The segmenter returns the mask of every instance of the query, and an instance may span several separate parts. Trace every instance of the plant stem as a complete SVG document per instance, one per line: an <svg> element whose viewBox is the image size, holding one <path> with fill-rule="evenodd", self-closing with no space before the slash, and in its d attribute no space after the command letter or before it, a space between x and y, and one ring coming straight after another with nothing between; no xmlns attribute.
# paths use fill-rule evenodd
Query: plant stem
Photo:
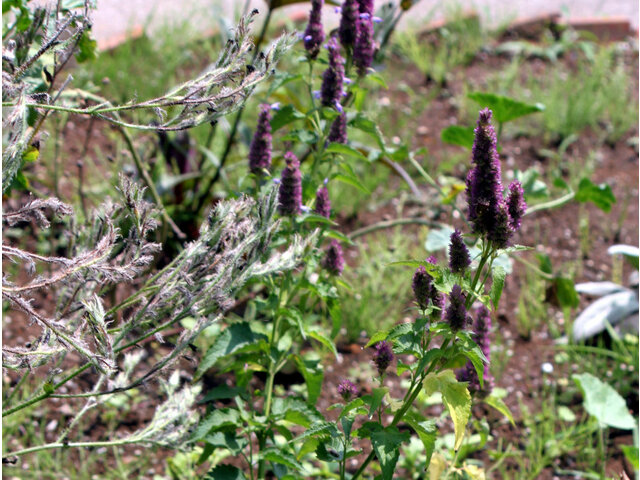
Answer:
<svg viewBox="0 0 640 480"><path fill-rule="evenodd" d="M137 440L131 439L126 439L124 440L107 441L97 442L85 442L53 443L32 447L12 452L2 456L2 460L15 456L20 456L31 453L46 450L71 447L83 447L88 448L103 447L120 446L137 443Z"/></svg>
<svg viewBox="0 0 640 480"><path fill-rule="evenodd" d="M445 226L442 223L418 218L401 218L397 219L383 221L355 230L348 235L348 238L352 240L365 235L376 231L403 225L415 224L428 226L434 228L439 228Z"/></svg>

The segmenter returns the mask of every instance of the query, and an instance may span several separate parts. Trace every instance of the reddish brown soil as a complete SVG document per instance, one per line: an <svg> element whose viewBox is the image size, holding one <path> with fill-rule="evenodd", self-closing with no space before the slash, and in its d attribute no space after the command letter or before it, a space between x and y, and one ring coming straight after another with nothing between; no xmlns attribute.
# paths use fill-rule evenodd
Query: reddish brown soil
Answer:
<svg viewBox="0 0 640 480"><path fill-rule="evenodd" d="M626 141L639 133L637 127L613 145L602 144L586 131L567 151L567 162L581 162L589 152L596 151L599 159L593 179L610 184L618 200L609 215L589 204L582 207L574 203L526 217L516 242L549 254L555 269L567 268L570 264L583 265L575 281L610 280L612 261L605 250L614 243L638 244L638 154ZM532 412L538 412L544 397L542 362L553 362L556 351L546 324L534 332L529 339L520 338L516 324L519 291L525 284L524 270L516 263L514 273L508 280L494 327L498 331L508 354L502 373L495 383L507 391L506 402L518 422L515 429L497 414L489 412L492 434L506 445L512 443L517 449L528 441L520 409L520 401ZM413 141L413 147L425 146L437 162L460 152L460 148L441 144L439 132L454 121L458 113L448 97L460 95L462 84L454 80L443 94L436 98L415 122L421 128ZM341 379L370 362L371 355L358 344L341 345L338 361L327 357L324 386L317 407L322 412L337 401L336 386ZM516 168L523 170L535 165L544 170L547 162L538 154L540 149L553 147L540 144L537 138L506 138L502 142L503 173ZM68 159L61 186L63 197L70 198L75 190L76 163L83 151L88 125L86 120L74 120L63 133L65 138L64 157ZM125 433L144 426L152 416L159 397L153 385L143 392L144 399L117 421L117 433ZM92 127L86 158L93 159L90 172L106 171L95 152L102 151L105 158L115 154L109 128L97 123ZM13 312L3 320L4 344L11 345L31 341L38 330L25 324L23 316ZM609 446L607 473L617 479L624 469L631 478L633 474L623 460L617 444L631 444L631 438L615 432ZM465 70L465 76L479 82L498 67L505 65L506 60L488 57L479 60ZM48 403L47 420L57 420L62 426L82 401L54 401ZM103 440L109 424L99 415L89 415L90 423L85 423L84 439ZM388 211L383 207L380 211L363 213L347 222L346 231L375 223ZM545 468L538 478L544 479L567 478L555 472L559 469L575 468L570 455L560 459L554 466ZM589 214L590 250L581 253L579 220L581 209ZM418 91L427 92L422 76L410 67L403 79ZM86 374L67 386L66 392L84 391L92 387L93 375ZM162 473L164 460L171 452L163 451L154 453L153 467L156 473ZM387 385L400 397L400 379L390 374ZM367 378L354 379L363 393L369 391L374 384ZM384 93L400 104L409 100L404 93L393 91ZM558 308L549 304L547 310L551 322L562 318ZM144 347L155 355L169 347L150 342ZM408 228L406 233L422 243L424 232L418 228ZM125 454L124 462L135 461L143 449L133 449ZM406 206L407 216L424 211L424 206ZM16 382L16 376L11 373L4 377L5 389ZM42 298L36 302L45 311L54 299ZM193 364L184 360L180 366L186 371L193 371ZM553 380L557 381L569 373L559 368ZM437 220L457 224L460 220L448 219L445 213ZM485 452L478 457L488 466L492 463ZM637 58L632 57L630 71L637 72ZM577 413L581 399L577 398L571 405ZM45 440L55 440L54 433L46 432ZM532 253L526 253L524 257L535 263ZM140 478L146 478L151 472L138 472ZM637 392L637 370L632 375ZM463 178L466 165L460 168L458 174ZM355 458L349 469L354 469L359 460ZM408 271L406 289L410 289L410 275ZM516 469L516 463L507 460L507 465ZM9 442L10 449L16 447L14 440ZM495 440L486 450L496 448ZM545 65L537 65L543 75ZM637 75L634 75L635 89L637 93ZM105 468L110 461L105 453ZM636 398L634 414L638 415ZM399 186L402 180L392 179ZM451 426L442 425L444 432ZM19 203L9 200L9 206Z"/></svg>

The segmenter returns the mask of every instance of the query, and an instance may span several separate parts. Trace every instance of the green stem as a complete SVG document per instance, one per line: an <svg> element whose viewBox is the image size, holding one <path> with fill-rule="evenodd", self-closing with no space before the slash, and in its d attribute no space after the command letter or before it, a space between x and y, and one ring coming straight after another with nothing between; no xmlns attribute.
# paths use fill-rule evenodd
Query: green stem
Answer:
<svg viewBox="0 0 640 480"><path fill-rule="evenodd" d="M120 446L137 443L137 440L131 439L127 439L123 440L108 441L96 442L80 442L58 443L52 443L24 449L9 453L2 456L2 460L15 456L19 456L40 451L62 448L73 447L83 447L88 448L103 447Z"/></svg>
<svg viewBox="0 0 640 480"><path fill-rule="evenodd" d="M355 230L348 235L349 239L353 240L354 239L376 231L403 225L415 224L428 226L434 228L440 228L444 226L442 223L418 218L400 218L391 220L383 221Z"/></svg>
<svg viewBox="0 0 640 480"><path fill-rule="evenodd" d="M558 207L563 205L567 203L572 200L575 196L575 192L571 192L559 198L544 203L538 204L532 207L528 207L525 216L535 213L539 211Z"/></svg>

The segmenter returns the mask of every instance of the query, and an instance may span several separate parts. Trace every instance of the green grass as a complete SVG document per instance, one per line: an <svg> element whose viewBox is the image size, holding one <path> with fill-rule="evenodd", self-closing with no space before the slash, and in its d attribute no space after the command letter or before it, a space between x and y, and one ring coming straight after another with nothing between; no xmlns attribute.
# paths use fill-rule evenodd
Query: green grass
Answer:
<svg viewBox="0 0 640 480"><path fill-rule="evenodd" d="M411 315L407 308L411 303L412 296L411 283L413 272L403 267L391 266L387 264L403 259L424 257L424 250L420 242L415 241L413 237L397 229L392 232L384 231L366 237L366 243L362 242L358 251L357 263L354 267L345 269L345 280L354 287L353 291L346 294L342 300L343 323L346 330L346 337L350 340L357 340L363 331L369 336L377 331L389 328L401 320L406 315Z"/></svg>

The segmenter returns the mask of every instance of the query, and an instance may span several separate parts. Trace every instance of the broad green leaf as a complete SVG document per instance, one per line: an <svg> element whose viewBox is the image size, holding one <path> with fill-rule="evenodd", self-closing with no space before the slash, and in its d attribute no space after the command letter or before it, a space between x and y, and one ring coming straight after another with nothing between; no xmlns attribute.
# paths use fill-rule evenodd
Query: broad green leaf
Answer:
<svg viewBox="0 0 640 480"><path fill-rule="evenodd" d="M515 427L515 422L511 412L507 405L506 405L502 399L492 394L484 398L484 402L490 406L497 410L509 419L510 423Z"/></svg>
<svg viewBox="0 0 640 480"><path fill-rule="evenodd" d="M331 178L354 187L368 195L372 193L355 177L342 174L336 174Z"/></svg>
<svg viewBox="0 0 640 480"><path fill-rule="evenodd" d="M456 125L452 125L442 130L441 135L441 140L445 143L461 146L470 150L472 148L474 140L474 128L470 127L465 127Z"/></svg>
<svg viewBox="0 0 640 480"><path fill-rule="evenodd" d="M366 80L370 80L377 84L383 88L388 90L388 85L387 85L385 80L384 79L380 74L376 72L371 72L373 73L369 73L366 77Z"/></svg>
<svg viewBox="0 0 640 480"><path fill-rule="evenodd" d="M22 154L22 160L26 162L35 162L39 157L39 150L34 146L29 146Z"/></svg>
<svg viewBox="0 0 640 480"><path fill-rule="evenodd" d="M413 414L407 414L403 420L409 424L415 431L425 447L426 455L425 469L428 469L435 446L435 443L437 435L437 428L435 420L420 420Z"/></svg>
<svg viewBox="0 0 640 480"><path fill-rule="evenodd" d="M195 379L198 379L221 358L225 356L233 353L244 346L252 344L267 337L261 334L257 334L252 331L249 323L244 322L235 323L226 328L216 339L207 352L201 362L196 372Z"/></svg>
<svg viewBox="0 0 640 480"><path fill-rule="evenodd" d="M500 266L496 266L492 268L491 276L492 274L492 283L490 293L490 297L492 302L495 309L497 309L504 285L505 281L506 273L504 269Z"/></svg>
<svg viewBox="0 0 640 480"><path fill-rule="evenodd" d="M410 432L401 432L395 427L388 427L381 431L371 433L371 442L377 458L380 463L382 474L382 480L391 480L395 471L395 467L399 456L399 448L402 443L408 441L410 437Z"/></svg>
<svg viewBox="0 0 640 480"><path fill-rule="evenodd" d="M348 145L340 143L330 143L325 150L326 153L332 153L339 154L359 159L369 163L369 159L358 150Z"/></svg>
<svg viewBox="0 0 640 480"><path fill-rule="evenodd" d="M558 418L563 421L567 422L572 423L576 421L576 416L571 409L564 405L562 405L558 407L557 412Z"/></svg>
<svg viewBox="0 0 640 480"><path fill-rule="evenodd" d="M229 465L219 465L214 468L208 472L204 478L204 480L246 480L244 473L236 467Z"/></svg>
<svg viewBox="0 0 640 480"><path fill-rule="evenodd" d="M291 105L286 105L277 110L275 114L273 114L270 124L271 124L272 132L274 132L287 125L299 119L305 118L305 115L297 110Z"/></svg>
<svg viewBox="0 0 640 480"><path fill-rule="evenodd" d="M606 184L595 185L587 178L583 178L580 182L575 197L576 200L582 203L590 201L606 213L610 212L612 205L616 203L616 198L610 186Z"/></svg>
<svg viewBox="0 0 640 480"><path fill-rule="evenodd" d="M207 403L213 400L233 398L246 390L240 388L234 387L230 387L224 384L206 391L205 396L200 403Z"/></svg>
<svg viewBox="0 0 640 480"><path fill-rule="evenodd" d="M459 448L463 440L466 427L471 411L471 397L465 382L458 382L453 371L454 370L445 370L437 374L432 373L427 376L424 383L425 392L428 397L437 391L440 391L442 395L442 401L447 408L454 424L455 440L455 451Z"/></svg>
<svg viewBox="0 0 640 480"><path fill-rule="evenodd" d="M589 373L575 374L571 377L581 390L584 396L584 407L587 412L598 420L602 427L607 426L625 430L630 430L637 426L637 422L629 413L625 400L610 386Z"/></svg>
<svg viewBox="0 0 640 480"><path fill-rule="evenodd" d="M549 196L548 186L543 181L539 180L540 172L534 168L530 168L523 172L516 170L515 173L515 179L519 181L522 185L525 197L528 201L534 198L545 198Z"/></svg>
<svg viewBox="0 0 640 480"><path fill-rule="evenodd" d="M300 440L310 437L321 435L328 435L332 437L339 435L339 432L335 424L331 422L322 421L314 424L308 429L295 439L297 443Z"/></svg>
<svg viewBox="0 0 640 480"><path fill-rule="evenodd" d="M425 244L425 249L429 252L435 252L449 247L451 234L454 233L454 229L449 226L445 226L440 229L433 229L429 231Z"/></svg>
<svg viewBox="0 0 640 480"><path fill-rule="evenodd" d="M315 405L316 402L321 392L322 384L324 376L321 363L313 360L305 360L296 355L295 354L294 360L298 369L304 378L307 387L308 401L309 405Z"/></svg>
<svg viewBox="0 0 640 480"><path fill-rule="evenodd" d="M294 456L284 451L274 448L269 448L260 453L260 457L273 463L278 463L297 470L299 470L303 467L301 465Z"/></svg>
<svg viewBox="0 0 640 480"><path fill-rule="evenodd" d="M384 330L386 331L380 331L375 333L367 343L364 348L367 348L371 346L376 344L381 341L386 340L389 334L389 330Z"/></svg>
<svg viewBox="0 0 640 480"><path fill-rule="evenodd" d="M491 109L493 113L493 118L495 122L504 123L523 116L543 111L546 108L540 103L533 104L528 104L506 97L491 93L473 92L466 95L482 107L487 107Z"/></svg>
<svg viewBox="0 0 640 480"><path fill-rule="evenodd" d="M209 444L215 448L225 448L236 454L242 451L247 444L247 439L243 437L238 437L235 432L229 431L223 432L215 432L204 437L203 441Z"/></svg>
<svg viewBox="0 0 640 480"><path fill-rule="evenodd" d="M358 129L372 136L377 142L379 147L382 151L386 151L386 146L385 141L379 128L375 122L369 119L360 113L353 121L351 124L353 127Z"/></svg>
<svg viewBox="0 0 640 480"><path fill-rule="evenodd" d="M222 408L214 410L207 415L204 420L201 420L192 436L192 440L195 441L201 440L211 432L227 427L236 427L239 420L239 414L237 410L229 408Z"/></svg>
<svg viewBox="0 0 640 480"><path fill-rule="evenodd" d="M331 438L320 441L318 446L316 450L316 455L319 460L327 462L338 462L344 459L344 447L341 440L332 436Z"/></svg>

